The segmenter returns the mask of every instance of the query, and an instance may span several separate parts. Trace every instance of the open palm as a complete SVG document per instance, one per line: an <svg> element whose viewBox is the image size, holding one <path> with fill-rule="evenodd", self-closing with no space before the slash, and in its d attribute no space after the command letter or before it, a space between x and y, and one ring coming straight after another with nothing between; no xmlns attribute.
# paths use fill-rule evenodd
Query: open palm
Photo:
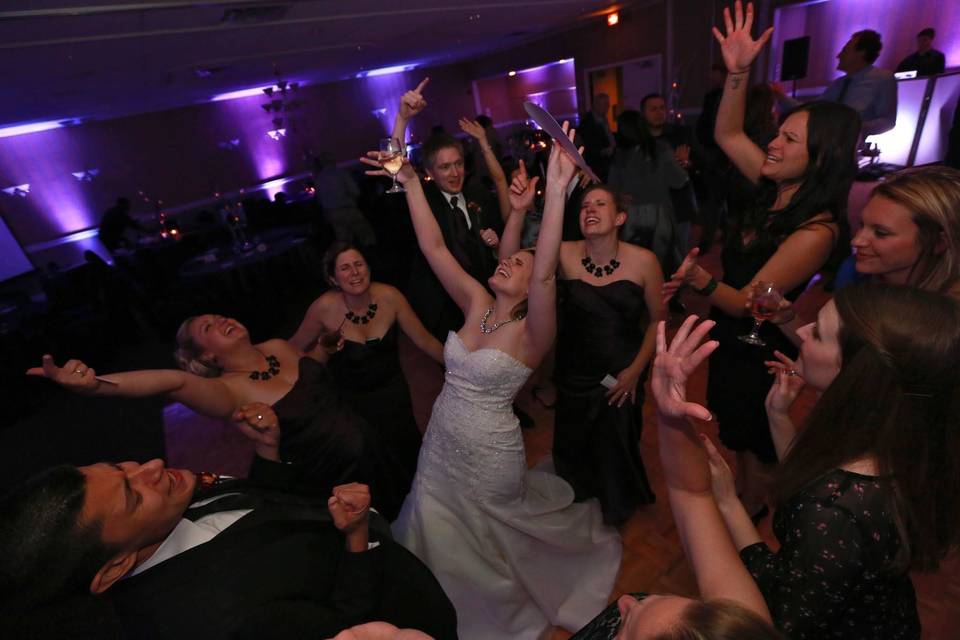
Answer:
<svg viewBox="0 0 960 640"><path fill-rule="evenodd" d="M751 32L754 16L753 3L747 3L746 13L744 16L742 2L737 0L734 5L734 14L731 18L730 8L726 7L723 12L726 32L725 36L715 26L712 30L714 35L720 45L722 56L729 72L738 73L748 70L750 66L769 39L773 32L773 27L769 28L756 40L752 39Z"/></svg>
<svg viewBox="0 0 960 640"><path fill-rule="evenodd" d="M709 320L701 322L695 327L698 320L696 316L690 315L678 330L672 342L667 347L665 322L658 323L656 339L656 358L654 362L651 385L659 413L668 418L693 418L710 421L711 417L709 410L699 404L687 401L686 392L686 384L689 377L719 344L715 341L702 342L715 323Z"/></svg>

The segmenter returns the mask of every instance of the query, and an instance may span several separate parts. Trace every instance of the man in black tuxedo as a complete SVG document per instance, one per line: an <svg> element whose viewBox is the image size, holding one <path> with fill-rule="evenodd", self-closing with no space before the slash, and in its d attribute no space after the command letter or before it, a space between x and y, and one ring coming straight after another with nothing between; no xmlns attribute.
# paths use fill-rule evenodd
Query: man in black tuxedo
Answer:
<svg viewBox="0 0 960 640"><path fill-rule="evenodd" d="M139 638L329 637L350 626L373 619L419 629L437 638L456 638L456 616L449 601L426 566L389 538L389 530L380 518L369 514L370 495L366 486L354 483L337 487L329 498L291 492L291 467L257 455L249 480L218 481L197 492L197 476L189 471L165 468L162 461L102 463L84 467L55 467L3 500L4 521L0 524L0 599L5 617L83 590L95 594L108 593L127 636ZM276 417L264 406L239 417L261 431Z"/></svg>
<svg viewBox="0 0 960 640"><path fill-rule="evenodd" d="M446 245L465 271L485 286L499 262L495 250L502 232L504 215L495 196L481 187L465 188L464 151L460 141L444 133L435 133L422 145L421 154L424 168L430 179L424 183L424 192L440 228ZM406 293L411 304L426 327L441 342L445 342L448 331L460 330L464 321L462 313L443 288L423 256L418 252L411 269L410 280ZM428 80L402 96L393 134L398 140L404 140L408 121L427 105L421 93Z"/></svg>

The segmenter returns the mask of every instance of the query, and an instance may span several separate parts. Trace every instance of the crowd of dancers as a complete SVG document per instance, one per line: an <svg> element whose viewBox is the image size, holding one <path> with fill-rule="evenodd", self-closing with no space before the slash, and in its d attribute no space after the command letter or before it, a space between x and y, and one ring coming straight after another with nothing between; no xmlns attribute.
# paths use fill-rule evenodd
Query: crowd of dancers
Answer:
<svg viewBox="0 0 960 640"><path fill-rule="evenodd" d="M574 159L554 143L542 174L521 164L507 178L481 126L466 120L461 126L478 141L496 193L475 208L465 191L460 143L442 138L425 144L426 184L408 162L389 174L374 151L363 157L369 175L394 177L403 189L425 269L414 306L398 289L372 280L363 248L339 241L328 250L323 267L331 289L311 304L293 338L253 343L241 322L212 314L185 319L176 337L178 369L99 374L78 359L58 365L50 355L32 371L82 394L131 397L164 395L205 415L232 421L257 444L253 476L321 498L352 559L319 570L308 550L297 547L294 566L262 584L269 606L242 583L261 574L225 571L227 555L202 566L180 564L183 578L234 594L209 606L215 627L175 610L183 601L143 586L194 550L170 550L169 535L193 509L194 479L155 462L81 468L79 496L57 497L50 472L5 499L0 594L27 609L72 589L111 590L124 627L139 637L172 637L208 628L215 637L245 637L268 629L352 638L389 637L405 626L436 637L540 639L552 626L567 629L578 638L920 638L920 626L909 570L935 568L960 535L960 306L960 173L937 166L900 171L876 188L851 239L846 204L856 170L860 117L841 103L813 102L791 111L768 146L758 146L744 131L749 69L771 34L752 38L753 6L737 3L715 34L728 72L716 120L715 141L740 173L757 187L752 207L730 216L722 253L722 279L702 267L695 247L666 279L657 253L621 239L631 206L614 187L585 182ZM670 507L701 597L613 593L624 547L616 527L655 499L638 447L647 376L657 411L658 444ZM552 458L529 470L513 399L552 352L557 394ZM398 352L399 331L446 370L422 443ZM337 574L321 612L281 604L307 596L266 585L298 584L299 574L317 570ZM792 306L815 273L836 273L834 295L812 322L802 323ZM765 348L739 340L760 282L773 282L783 297L757 333ZM687 294L707 299L711 318L689 317L668 337L667 304ZM403 95L394 136L403 141L406 124L425 107L425 82ZM718 421L721 444L737 455L736 477L697 423ZM143 484L173 500L170 513L133 525L153 499ZM706 403L687 398L686 380L709 362ZM789 411L805 384L819 397L800 427ZM753 522L773 506L777 552L763 542ZM382 590L340 592L350 570L356 581L383 582ZM388 549L377 579L360 558L378 553L371 543ZM563 241L564 216L577 215L583 240ZM540 216L535 246L523 246L530 212ZM95 504L114 480L122 504ZM244 521L261 506L222 506ZM62 537L92 535L101 542L85 549ZM219 571L211 586L195 575ZM254 542L235 553L261 554Z"/></svg>

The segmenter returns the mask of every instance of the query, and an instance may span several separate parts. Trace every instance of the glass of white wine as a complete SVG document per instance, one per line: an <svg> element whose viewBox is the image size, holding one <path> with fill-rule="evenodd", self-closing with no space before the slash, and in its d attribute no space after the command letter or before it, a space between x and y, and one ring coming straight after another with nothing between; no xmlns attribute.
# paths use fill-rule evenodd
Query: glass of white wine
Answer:
<svg viewBox="0 0 960 640"><path fill-rule="evenodd" d="M403 147L397 138L385 138L380 140L379 149L379 159L381 166L393 177L393 186L385 192L388 193L400 193L405 192L405 189L397 183L397 176L403 165Z"/></svg>

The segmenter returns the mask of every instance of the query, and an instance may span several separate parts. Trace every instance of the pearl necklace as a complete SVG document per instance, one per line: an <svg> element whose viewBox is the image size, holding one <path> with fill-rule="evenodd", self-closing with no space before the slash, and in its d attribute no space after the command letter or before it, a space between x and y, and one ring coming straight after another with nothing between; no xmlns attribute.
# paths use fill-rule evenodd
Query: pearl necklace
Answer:
<svg viewBox="0 0 960 640"><path fill-rule="evenodd" d="M516 320L521 319L525 316L521 316L517 318L510 318L501 322L496 322L490 327L487 326L487 322L494 309L491 307L486 310L480 321L480 330L482 334L488 334L492 333L505 325L515 321Z"/></svg>

